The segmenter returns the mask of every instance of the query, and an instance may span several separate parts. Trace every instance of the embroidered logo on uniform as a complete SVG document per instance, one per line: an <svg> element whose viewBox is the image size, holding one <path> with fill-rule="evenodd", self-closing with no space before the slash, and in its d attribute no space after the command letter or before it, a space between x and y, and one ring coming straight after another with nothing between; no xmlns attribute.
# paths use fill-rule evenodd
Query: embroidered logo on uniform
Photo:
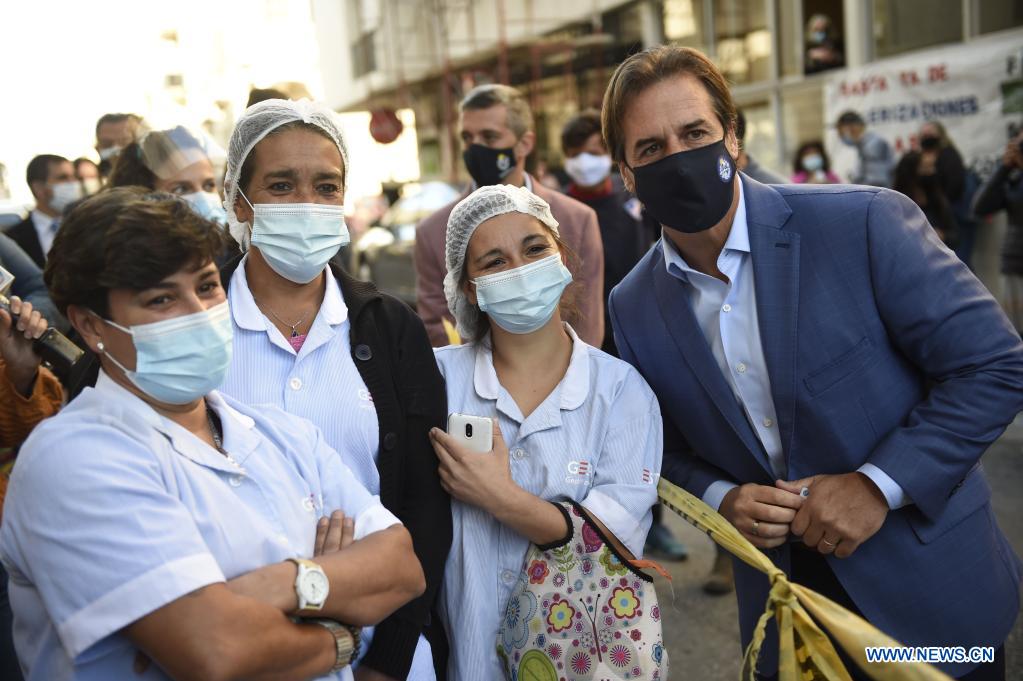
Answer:
<svg viewBox="0 0 1023 681"><path fill-rule="evenodd" d="M511 160L509 156L502 153L497 156L497 166L499 171L503 172L507 170L511 167Z"/></svg>
<svg viewBox="0 0 1023 681"><path fill-rule="evenodd" d="M651 471L646 468L642 468L642 479L643 483L648 484L652 484L653 478Z"/></svg>
<svg viewBox="0 0 1023 681"><path fill-rule="evenodd" d="M587 481L591 473L591 466L589 462L585 460L580 460L576 461L570 461L567 465L567 470L569 474L564 480L570 484L583 484Z"/></svg>
<svg viewBox="0 0 1023 681"><path fill-rule="evenodd" d="M316 511L316 509L322 507L322 495L318 498L319 503L317 503L317 496L312 493L302 498L302 505L306 511L312 513Z"/></svg>
<svg viewBox="0 0 1023 681"><path fill-rule="evenodd" d="M718 174L722 182L728 182L732 176L732 168L726 156L722 154L718 160Z"/></svg>

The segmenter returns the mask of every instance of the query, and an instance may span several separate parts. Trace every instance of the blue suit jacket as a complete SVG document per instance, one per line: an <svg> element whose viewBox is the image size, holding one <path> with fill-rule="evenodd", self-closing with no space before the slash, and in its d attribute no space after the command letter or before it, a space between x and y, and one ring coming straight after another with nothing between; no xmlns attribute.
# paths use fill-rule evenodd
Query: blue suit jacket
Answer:
<svg viewBox="0 0 1023 681"><path fill-rule="evenodd" d="M873 187L802 185L766 186L741 175L744 188L760 330L790 479L854 471L866 461L877 465L901 485L914 503L889 514L882 528L848 559L827 558L838 579L870 622L907 645L1001 645L1018 614L1021 565L996 524L979 458L1023 407L1023 344L988 291L937 237L916 205L901 194ZM666 433L662 475L700 497L713 480L774 484L767 457L719 369L692 312L683 283L668 274L658 244L611 293L609 310L620 355L639 369L660 399ZM736 560L736 580L743 644L747 643L769 592L766 578ZM789 545L769 552L778 567L789 570ZM776 665L776 643L763 661L765 671ZM951 665L944 669L959 676L971 665Z"/></svg>

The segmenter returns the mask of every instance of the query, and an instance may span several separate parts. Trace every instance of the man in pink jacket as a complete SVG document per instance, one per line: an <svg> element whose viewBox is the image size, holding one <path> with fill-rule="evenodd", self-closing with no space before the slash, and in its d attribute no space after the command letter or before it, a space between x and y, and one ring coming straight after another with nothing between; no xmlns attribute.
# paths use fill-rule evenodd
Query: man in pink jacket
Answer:
<svg viewBox="0 0 1023 681"><path fill-rule="evenodd" d="M553 215L558 222L561 238L579 258L573 274L576 283L574 301L579 314L572 324L578 335L586 343L600 348L604 335L603 272L604 265L603 248L596 214L592 209L578 201L543 186L525 172L525 163L535 144L532 113L524 97L516 89L503 85L482 85L471 90L461 102L461 136L465 150L462 158L476 186L507 184L526 187L549 204ZM449 341L442 319L452 320L442 288L446 270L444 253L447 222L456 200L423 220L417 227L415 249L418 312L435 347L447 345Z"/></svg>

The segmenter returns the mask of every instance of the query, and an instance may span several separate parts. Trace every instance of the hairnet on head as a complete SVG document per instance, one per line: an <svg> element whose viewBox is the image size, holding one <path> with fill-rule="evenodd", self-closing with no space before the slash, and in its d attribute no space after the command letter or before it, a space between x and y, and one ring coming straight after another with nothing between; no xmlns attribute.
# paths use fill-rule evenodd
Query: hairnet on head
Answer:
<svg viewBox="0 0 1023 681"><path fill-rule="evenodd" d="M171 129L147 131L138 141L141 158L145 166L161 180L167 180L191 165L209 159L205 141L182 125Z"/></svg>
<svg viewBox="0 0 1023 681"><path fill-rule="evenodd" d="M554 218L547 203L524 187L517 187L510 185L491 185L479 188L456 205L450 215L447 226L445 250L447 271L444 281L444 291L449 308L455 320L458 334L466 340L479 340L472 337L480 311L476 306L471 303L460 286L468 245L473 233L483 222L500 215L516 212L534 217L547 227L555 236L559 236L559 224Z"/></svg>
<svg viewBox="0 0 1023 681"><path fill-rule="evenodd" d="M332 109L323 104L305 99L296 101L279 99L269 99L255 104L246 109L234 128L229 142L226 173L224 183L224 206L227 216L230 233L245 251L248 247L250 233L248 223L239 221L234 208L240 189L239 183L242 165L258 143L274 130L285 124L299 121L319 127L334 141L340 153L344 167L342 189L343 194L346 182L350 174L349 161L340 121Z"/></svg>

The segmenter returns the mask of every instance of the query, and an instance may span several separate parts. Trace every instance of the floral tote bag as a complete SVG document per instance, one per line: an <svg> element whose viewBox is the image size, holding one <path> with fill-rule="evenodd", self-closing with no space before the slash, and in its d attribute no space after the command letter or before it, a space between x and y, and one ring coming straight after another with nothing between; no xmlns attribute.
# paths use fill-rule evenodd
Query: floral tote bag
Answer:
<svg viewBox="0 0 1023 681"><path fill-rule="evenodd" d="M668 678L668 658L663 642L660 610L652 578L638 569L651 566L667 576L663 569L649 561L624 561L582 507L570 502L558 504L574 529L569 540L561 545L539 547L531 544L518 581L510 597L497 639L497 654L510 681L613 681L637 679L662 681Z"/></svg>

